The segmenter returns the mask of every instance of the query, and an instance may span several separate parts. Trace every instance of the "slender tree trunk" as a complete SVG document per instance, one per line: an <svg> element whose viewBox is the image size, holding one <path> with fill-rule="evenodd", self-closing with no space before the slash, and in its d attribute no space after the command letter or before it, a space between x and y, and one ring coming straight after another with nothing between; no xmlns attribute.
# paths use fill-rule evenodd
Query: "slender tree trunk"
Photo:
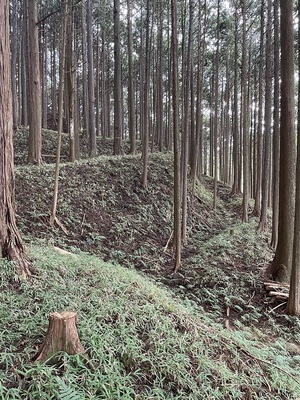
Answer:
<svg viewBox="0 0 300 400"><path fill-rule="evenodd" d="M157 46L157 57L156 80L156 114L155 112L156 118L156 122L157 142L159 151L162 151L164 143L163 136L163 130L164 132L163 123L163 91L162 60L163 54L162 50L163 42L163 11L162 2L159 2L158 17L158 23Z"/></svg>
<svg viewBox="0 0 300 400"><path fill-rule="evenodd" d="M28 127L28 24L27 20L28 10L27 0L24 1L22 8L22 27L21 50L21 73L22 105L21 124Z"/></svg>
<svg viewBox="0 0 300 400"><path fill-rule="evenodd" d="M52 52L52 111L53 119L56 124L57 108L57 90L56 71L56 34L54 30L53 35L53 42L52 47L53 45Z"/></svg>
<svg viewBox="0 0 300 400"><path fill-rule="evenodd" d="M197 78L197 89L196 112L196 131L195 144L192 150L193 154L193 161L191 167L191 176L194 190L195 186L196 178L201 179L203 172L203 113L202 109L203 91L204 58L205 48L205 42L206 26L207 22L206 18L207 14L206 9L206 0L205 0L203 8L204 8L203 14L199 15L198 28L198 37ZM204 21L203 25L200 24L204 16Z"/></svg>
<svg viewBox="0 0 300 400"><path fill-rule="evenodd" d="M143 101L143 118L142 155L143 162L142 183L143 188L147 190L148 184L148 177L149 139L149 100L150 78L149 74L150 62L150 0L147 0L146 23L146 37L145 60L144 80Z"/></svg>
<svg viewBox="0 0 300 400"><path fill-rule="evenodd" d="M280 146L280 71L280 58L279 17L279 0L274 0L274 116L273 139L273 193L272 216L272 233L271 246L275 249L277 245L278 237L278 228L279 206L279 190Z"/></svg>
<svg viewBox="0 0 300 400"><path fill-rule="evenodd" d="M219 114L218 116L219 108L219 59L220 37L220 31L219 27L220 23L220 0L218 0L217 9L217 36L216 41L217 39L215 58L215 73L214 71L215 76L214 97L215 104L214 105L214 130L213 128L214 134L214 187L213 206L216 210L217 200L217 193L218 171L218 132L219 128L218 124Z"/></svg>
<svg viewBox="0 0 300 400"><path fill-rule="evenodd" d="M106 42L106 27L104 22L102 22L101 27L101 42L102 46L101 69L101 103L102 107L101 118L101 134L104 141L109 135L108 130L109 132L109 109L110 111L109 102L109 91L107 83L108 79L106 72L107 65ZM106 0L104 3L104 7L106 7Z"/></svg>
<svg viewBox="0 0 300 400"><path fill-rule="evenodd" d="M271 0L267 0L267 21L266 44L266 53L265 94L265 124L264 141L263 164L262 189L262 203L259 227L259 231L265 231L267 224L267 214L269 194L270 182L271 141L271 128L272 118L271 114L272 110L272 72L272 28L271 24L272 18L272 7Z"/></svg>
<svg viewBox="0 0 300 400"><path fill-rule="evenodd" d="M72 3L73 0L68 0L68 7L69 13L67 23L67 29L68 33L66 47L67 45L66 54L66 93L68 97L67 103L69 108L68 112L69 118L69 158L71 162L74 162L76 158L75 147L75 111L76 113L75 104L75 98L76 94L75 89L76 74L75 55L75 46L74 25Z"/></svg>
<svg viewBox="0 0 300 400"><path fill-rule="evenodd" d="M255 199L255 203L253 213L256 216L260 216L261 212L261 196L262 174L262 142L263 134L262 136L263 128L263 88L264 54L264 31L265 27L264 18L264 8L265 0L261 0L261 17L260 40L260 46L259 69L259 81L258 85L259 89L258 100L258 123L257 128L256 161L256 176Z"/></svg>
<svg viewBox="0 0 300 400"><path fill-rule="evenodd" d="M101 120L100 113L100 35L98 31L97 35L96 44L97 48L96 53L96 61L95 59L96 65L96 79L95 77L96 82L95 87L95 108L96 114L95 118L96 122L95 121L96 129L96 137L100 137L100 130L101 132L100 125L100 118ZM97 30L100 31L100 26L98 23Z"/></svg>
<svg viewBox="0 0 300 400"><path fill-rule="evenodd" d="M50 219L50 224L53 225L55 221L57 221L56 215L58 194L59 175L60 167L61 141L62 132L63 126L63 110L64 88L64 83L65 69L64 71L66 48L66 32L67 28L68 8L68 2L65 2L64 10L63 15L62 30L61 39L60 62L59 73L59 93L58 116L58 140L57 147L56 162L54 184L54 188L52 206L51 214Z"/></svg>
<svg viewBox="0 0 300 400"><path fill-rule="evenodd" d="M91 0L87 0L87 49L88 71L88 100L89 104L88 108L89 112L89 152L91 157L97 156L96 130L95 129L95 106L94 83L94 73L93 50L93 42L92 19L92 9Z"/></svg>
<svg viewBox="0 0 300 400"><path fill-rule="evenodd" d="M48 77L47 73L48 67L48 50L47 33L47 29L44 23L43 25L42 37L43 39L42 60L41 68L42 72L43 79L42 90L42 127L46 129L47 128L48 112Z"/></svg>
<svg viewBox="0 0 300 400"><path fill-rule="evenodd" d="M243 222L248 222L248 215L249 193L249 148L248 125L248 88L249 82L247 82L247 66L248 62L247 57L247 32L246 21L247 23L246 14L246 4L243 0L242 7L243 28L242 51L242 72L241 76L242 86L242 112L243 136L242 134L243 142L243 214L242 218Z"/></svg>
<svg viewBox="0 0 300 400"><path fill-rule="evenodd" d="M81 20L82 30L82 66L83 64L82 71L82 85L83 95L82 102L83 124L83 128L85 133L85 137L89 140L89 99L88 81L87 54L87 30L86 23L87 19L86 10L86 0L82 4L82 16Z"/></svg>
<svg viewBox="0 0 300 400"><path fill-rule="evenodd" d="M114 154L116 155L121 154L122 138L122 98L121 65L121 56L120 33L120 0L114 0L114 57L115 61L114 74Z"/></svg>
<svg viewBox="0 0 300 400"><path fill-rule="evenodd" d="M15 130L19 124L18 115L18 107L17 84L17 51L18 47L17 32L18 27L17 18L17 5L18 5L17 1L12 1L11 6L11 64L11 75L12 93L13 115L13 126Z"/></svg>
<svg viewBox="0 0 300 400"><path fill-rule="evenodd" d="M28 158L28 163L41 165L42 159L42 139L41 128L42 124L41 89L40 74L39 51L38 35L37 16L37 4L36 0L28 0L29 36L29 135Z"/></svg>
<svg viewBox="0 0 300 400"><path fill-rule="evenodd" d="M190 98L191 72L191 68L193 27L193 18L194 4L193 0L189 0L189 23L188 46L186 56L185 84L184 91L184 104L183 127L182 148L182 152L181 156L182 164L181 170L182 170L182 234L182 240L184 244L187 242L187 193L188 180L189 142L189 132L190 110Z"/></svg>
<svg viewBox="0 0 300 400"><path fill-rule="evenodd" d="M172 89L173 111L173 126L174 166L174 235L173 246L175 254L175 272L177 272L181 264L181 199L180 166L179 131L179 126L178 113L179 109L178 98L178 50L177 27L177 4L176 0L171 0L172 35L172 47L171 51L172 65Z"/></svg>
<svg viewBox="0 0 300 400"><path fill-rule="evenodd" d="M238 13L236 8L235 15L235 35L234 66L234 89L233 112L233 178L232 195L236 195L236 194L240 193L239 177L240 171L239 173L240 168L239 155L240 150L239 131L239 124L238 101L238 39L239 41L238 32Z"/></svg>
<svg viewBox="0 0 300 400"><path fill-rule="evenodd" d="M128 30L128 75L129 73L128 80L128 107L129 119L128 124L130 143L130 153L135 154L136 150L136 125L135 118L136 120L135 109L135 98L134 89L133 66L133 42L132 23L132 19L131 0L127 0L127 4L128 10L127 14Z"/></svg>

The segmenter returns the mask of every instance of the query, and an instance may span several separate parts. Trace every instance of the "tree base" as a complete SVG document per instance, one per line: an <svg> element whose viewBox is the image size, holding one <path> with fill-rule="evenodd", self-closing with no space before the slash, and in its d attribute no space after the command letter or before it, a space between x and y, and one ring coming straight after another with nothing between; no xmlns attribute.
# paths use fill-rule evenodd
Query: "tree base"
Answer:
<svg viewBox="0 0 300 400"><path fill-rule="evenodd" d="M58 352L65 352L70 355L73 355L85 352L78 335L76 324L77 320L77 313L75 312L65 311L61 313L54 312L49 314L49 324L47 333L43 343L37 354L31 359L34 361L44 362L55 356Z"/></svg>

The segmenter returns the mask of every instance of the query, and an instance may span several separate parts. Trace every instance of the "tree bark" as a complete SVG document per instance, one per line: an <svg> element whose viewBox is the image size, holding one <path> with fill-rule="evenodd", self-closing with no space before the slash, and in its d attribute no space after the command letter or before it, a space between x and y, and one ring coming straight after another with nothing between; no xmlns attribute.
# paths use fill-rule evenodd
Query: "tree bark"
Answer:
<svg viewBox="0 0 300 400"><path fill-rule="evenodd" d="M94 83L94 73L93 50L93 42L92 19L92 9L91 0L87 0L87 49L88 71L88 100L89 104L88 108L89 112L89 124L88 122L89 130L89 152L92 157L97 156L96 130L95 129L95 106Z"/></svg>
<svg viewBox="0 0 300 400"><path fill-rule="evenodd" d="M18 106L17 85L17 59L18 39L17 32L18 28L17 17L17 5L18 5L17 1L12 1L11 6L11 77L12 91L13 113L13 126L15 130L19 126L18 110Z"/></svg>
<svg viewBox="0 0 300 400"><path fill-rule="evenodd" d="M128 108L129 120L128 124L130 143L130 153L135 154L136 150L136 139L135 106L134 84L133 73L133 49L132 51L133 45L132 22L131 0L127 0L128 14L127 13L128 29L128 88Z"/></svg>
<svg viewBox="0 0 300 400"><path fill-rule="evenodd" d="M215 58L215 68L214 75L215 73L214 90L214 116L213 131L214 165L214 189L213 204L213 208L216 209L217 203L217 193L218 171L218 147L219 117L218 113L219 109L219 59L220 37L220 31L219 27L220 17L220 0L218 0L217 7L217 38Z"/></svg>
<svg viewBox="0 0 300 400"><path fill-rule="evenodd" d="M40 70L38 34L37 17L37 4L36 0L28 0L28 13L29 23L28 27L29 31L29 135L28 158L28 163L40 165L42 162L42 135L41 131L42 123L42 112Z"/></svg>
<svg viewBox="0 0 300 400"><path fill-rule="evenodd" d="M260 40L260 47L259 66L258 103L258 120L256 136L257 140L256 145L256 175L255 198L255 202L254 206L253 215L260 216L261 210L261 196L262 174L262 146L263 108L263 82L264 60L264 31L265 27L264 18L264 4L265 0L261 0L261 17Z"/></svg>
<svg viewBox="0 0 300 400"><path fill-rule="evenodd" d="M88 90L88 86L87 57L87 43L86 12L86 0L82 4L82 16L81 20L82 28L82 88L83 92L82 97L82 105L83 123L83 127L85 134L86 139L89 139L89 111Z"/></svg>
<svg viewBox="0 0 300 400"><path fill-rule="evenodd" d="M28 47L28 24L27 17L28 13L27 0L24 0L22 7L22 27L21 50L21 94L22 92L21 101L21 124L28 127Z"/></svg>
<svg viewBox="0 0 300 400"><path fill-rule="evenodd" d="M0 100L0 163L0 257L1 258L5 257L15 262L18 272L25 278L31 274L31 268L25 254L25 250L18 230L16 224L14 205L14 185L13 162L13 150L12 137L13 127L12 108L11 85L10 59L9 38L9 0L0 0Z"/></svg>
<svg viewBox="0 0 300 400"><path fill-rule="evenodd" d="M270 183L270 174L271 152L271 143L272 103L272 72L272 27L271 23L272 19L272 7L271 0L267 0L267 20L266 43L266 61L265 84L265 130L264 135L263 158L262 192L261 210L260 221L258 230L261 232L265 231L267 224L267 214Z"/></svg>
<svg viewBox="0 0 300 400"><path fill-rule="evenodd" d="M68 12L68 2L66 2L64 8L62 20L61 48L60 53L59 79L59 93L58 116L58 137L56 159L55 171L54 184L54 188L50 221L50 225L53 225L56 219L56 215L58 194L59 175L60 167L61 141L62 132L63 128L63 108L64 90L65 64L66 42L66 35Z"/></svg>
<svg viewBox="0 0 300 400"><path fill-rule="evenodd" d="M182 151L181 156L182 164L181 169L182 177L181 175L182 185L182 240L185 245L187 241L187 214L188 210L187 203L188 193L187 195L188 179L189 148L189 131L190 111L191 109L189 97L190 99L191 71L192 55L193 33L193 18L194 4L193 0L189 0L189 24L188 43L188 47L186 56L186 60L185 77L183 78L184 84L184 95L183 106L184 106L182 144Z"/></svg>
<svg viewBox="0 0 300 400"><path fill-rule="evenodd" d="M68 6L69 12L67 26L67 40L66 47L67 45L66 54L66 92L68 99L67 103L68 103L69 110L68 114L69 118L69 161L74 162L76 158L75 143L75 120L76 116L75 99L76 93L75 89L76 75L75 46L74 25L74 20L72 4L72 0L68 0Z"/></svg>
<svg viewBox="0 0 300 400"><path fill-rule="evenodd" d="M114 154L117 155L121 154L122 136L122 97L121 93L122 89L121 78L121 59L120 36L120 0L114 0L114 57L115 61L114 74Z"/></svg>
<svg viewBox="0 0 300 400"><path fill-rule="evenodd" d="M293 12L293 0L281 0L281 103L280 149L280 167L279 190L279 209L278 242L274 259L270 271L275 280L286 281L290 278L291 273L293 249L295 197L295 130L294 121L295 117L294 84L294 47Z"/></svg>
<svg viewBox="0 0 300 400"><path fill-rule="evenodd" d="M298 121L297 134L298 138L297 151L296 182L295 218L293 252L292 267L290 283L290 287L289 296L286 309L286 313L291 315L300 316L300 96L299 98L300 90L300 83L298 83ZM298 68L300 68L300 39L298 35ZM300 32L300 22L299 18L300 14L300 1L298 1L298 32Z"/></svg>
<svg viewBox="0 0 300 400"><path fill-rule="evenodd" d="M148 189L148 165L149 153L148 155L149 147L149 98L150 80L150 76L149 72L150 68L150 0L147 0L146 15L146 40L144 74L144 78L143 82L144 86L143 95L143 124L142 147L142 159L143 163L142 180L142 185L144 189Z"/></svg>
<svg viewBox="0 0 300 400"><path fill-rule="evenodd" d="M239 41L238 32L238 12L236 8L235 13L235 35L234 64L234 88L233 111L233 183L231 195L235 195L240 193L240 178L239 180L240 172L240 159L239 154L240 150L239 129L238 94L238 39Z"/></svg>
<svg viewBox="0 0 300 400"><path fill-rule="evenodd" d="M174 223L173 246L175 257L175 265L174 269L176 273L181 266L181 194L180 171L179 127L178 112L179 108L178 99L178 50L177 27L177 7L176 0L171 0L172 35L171 64L172 62L172 89L173 111L173 127L174 165Z"/></svg>
<svg viewBox="0 0 300 400"><path fill-rule="evenodd" d="M60 313L56 312L50 313L49 318L49 324L45 339L38 353L33 357L33 361L38 361L42 363L52 358L52 361L59 352L65 352L70 355L80 354L84 352L84 349L80 341L78 334L76 325L77 321L77 313L75 312L65 311Z"/></svg>
<svg viewBox="0 0 300 400"><path fill-rule="evenodd" d="M248 125L248 88L249 82L247 82L247 64L248 66L247 51L248 41L246 24L247 20L246 15L246 3L247 2L243 1L242 6L243 29L242 52L242 72L241 76L242 86L242 124L243 156L243 214L242 218L243 222L248 222L249 191L249 148Z"/></svg>
<svg viewBox="0 0 300 400"><path fill-rule="evenodd" d="M279 0L275 0L274 3L274 116L273 139L273 193L272 216L272 232L271 247L276 249L278 238L279 197L279 184L280 152L280 71L280 53L279 22Z"/></svg>

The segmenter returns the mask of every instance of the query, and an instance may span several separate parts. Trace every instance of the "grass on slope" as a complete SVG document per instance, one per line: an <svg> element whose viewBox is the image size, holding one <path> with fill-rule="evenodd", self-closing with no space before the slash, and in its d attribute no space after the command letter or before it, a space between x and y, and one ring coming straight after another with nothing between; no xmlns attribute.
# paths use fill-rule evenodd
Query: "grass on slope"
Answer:
<svg viewBox="0 0 300 400"><path fill-rule="evenodd" d="M164 399L295 399L300 396L300 386L291 378L292 374L300 381L299 355L291 354L284 340L269 338L257 329L253 331L245 328L235 331L225 330L206 316L202 309L189 302L184 304L172 297L171 293L134 271L99 261L96 257L81 253L74 255L61 255L54 248L38 245L31 247L31 255L35 260L35 277L25 282L14 275L12 265L1 259L0 305L0 399L41 399L87 399L139 400ZM50 311L77 310L79 336L95 368L91 368L80 356L63 356L60 365L40 365L29 361L41 343L47 328L47 318ZM257 360L262 358L266 363Z"/></svg>
<svg viewBox="0 0 300 400"><path fill-rule="evenodd" d="M14 149L14 159L15 165L23 165L27 163L28 147L28 139L29 135L28 128L22 127L17 130L13 135ZM57 132L49 129L42 129L42 155L43 163L49 164L50 163L55 163L56 159L57 139ZM104 139L101 137L97 137L97 147L98 155L113 154L113 138ZM69 162L69 134L65 133L62 133L61 152L61 162ZM79 136L81 158L88 158L89 152L88 140L81 132ZM129 154L130 150L130 145L128 140L123 142L122 150L125 154ZM137 141L137 146L139 150L141 145L140 141Z"/></svg>
<svg viewBox="0 0 300 400"><path fill-rule="evenodd" d="M260 277L262 265L272 258L272 251L267 246L268 234L256 234L257 219L251 217L249 224L242 224L236 210L240 204L240 198L232 199L229 195L230 189L219 183L219 193L223 198L219 197L217 211L212 208L212 194L208 187L211 182L208 177L196 187L196 197L189 190L188 208L188 244L183 248L182 266L177 275L173 274L173 255L170 247L165 249L173 224L172 154L151 154L149 160L149 186L146 192L141 186L141 165L140 156L108 157L104 156L71 164L62 165L59 184L58 217L68 231L67 235L58 227L52 228L49 223L49 211L51 207L54 165L32 166L24 166L16 168L16 190L18 225L29 241L38 238L48 243L71 249L78 249L96 254L106 261L116 262L124 266L134 267L150 274L172 288L183 297L188 296L213 313L215 318L222 320L226 312L226 306L230 306L232 311L230 315L235 319L243 317L258 324L266 320L263 312L270 307L265 304L265 293ZM254 310L253 305L257 305L261 310Z"/></svg>

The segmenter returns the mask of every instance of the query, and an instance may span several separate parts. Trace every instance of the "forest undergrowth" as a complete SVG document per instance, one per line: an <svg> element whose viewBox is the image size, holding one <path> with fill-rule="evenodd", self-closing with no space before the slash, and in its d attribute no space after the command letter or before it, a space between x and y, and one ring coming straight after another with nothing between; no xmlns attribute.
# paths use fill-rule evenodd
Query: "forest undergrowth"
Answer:
<svg viewBox="0 0 300 400"><path fill-rule="evenodd" d="M225 329L221 324L215 322L201 307L179 299L169 290L131 269L103 262L97 257L82 252L65 254L51 246L32 245L27 248L34 262L35 274L29 281L23 281L15 275L12 264L1 261L0 302L0 399L57 400L75 399L79 400L108 399L120 400L183 399L293 399L300 396L300 373L296 367L300 357L292 349L292 344L279 337L271 337L260 330L244 327L238 330ZM47 317L50 312L65 309L78 311L78 332L85 351L84 355L69 356L63 353L58 362L38 364L30 361L41 345L47 328Z"/></svg>
<svg viewBox="0 0 300 400"><path fill-rule="evenodd" d="M149 186L146 192L141 186L141 166L140 155L109 156L103 155L94 159L85 159L73 165L69 163L62 164L59 184L58 217L64 228L49 226L49 217L52 198L53 176L53 164L46 163L40 167L22 165L16 168L16 191L18 220L20 228L30 242L34 238L41 242L76 251L80 250L96 254L102 259L145 272L170 287L183 298L187 296L213 314L218 320L222 320L230 307L230 318L233 325L241 318L259 324L269 319L269 306L263 286L266 268L274 253L269 246L269 232L258 234L256 230L258 223L257 218L251 216L248 225L241 222L241 198L230 196L230 188L219 183L217 209L213 210L212 180L206 176L196 187L194 195L189 191L188 208L188 244L183 248L182 266L177 274L173 274L172 236L173 212L172 207L173 161L171 153L153 153L150 158L149 169ZM55 132L45 131L44 154L55 154ZM25 153L26 131L21 131L20 138L15 139L16 159L21 161L18 155ZM103 153L111 150L112 141L107 140L104 148L99 145ZM281 306L275 316L285 322ZM66 137L63 143L63 160L67 155Z"/></svg>
<svg viewBox="0 0 300 400"><path fill-rule="evenodd" d="M24 165L26 130L19 137L15 135L16 179L16 196L18 223L27 243L34 246L34 256L40 264L40 249L44 248L50 261L55 247L63 248L80 258L83 251L110 263L106 268L114 274L119 265L126 267L129 275L134 273L133 268L150 276L162 290L167 286L179 304L184 304L195 317L212 326L214 341L210 336L210 328L187 337L185 323L177 332L176 354L184 348L184 355L179 355L175 365L187 362L187 368L196 376L200 374L199 360L193 359L196 346L205 347L211 363L218 362L218 372L206 368L204 360L200 362L207 374L202 383L187 383L186 390L176 383L173 376L162 376L159 384L153 380L153 369L140 388L135 373L123 365L121 375L126 378L116 389L102 389L101 394L82 398L141 399L257 398L272 399L292 399L300 396L300 387L291 377L300 354L300 325L297 319L284 315L284 305L271 304L263 286L267 266L273 255L269 245L269 232L257 234L258 219L251 216L248 225L241 222L241 197L230 197L230 188L219 183L217 209L213 210L212 181L207 177L197 184L194 194L189 190L188 244L183 249L182 266L177 275L173 273L173 259L170 239L172 232L172 154L151 153L149 167L149 187L146 192L141 186L141 156L124 155L116 157L105 155L71 164L62 164L59 187L58 218L64 227L50 227L49 220L52 197L54 166L46 161L53 161L55 135L49 131L43 134L48 137L44 145L45 163L41 167ZM64 288L65 276L56 277L56 255L53 255L53 263L49 261L51 279L54 292L41 302L52 311L54 306L55 290ZM80 261L83 284L80 276L74 290L86 284L93 295L101 297L87 266ZM174 345L161 332L155 338L168 353ZM52 381L57 390L58 384L75 383L75 377L65 380L55 373ZM151 361L140 364L140 374L144 376L157 355ZM155 339L141 338L145 347ZM129 386L133 390L125 395L123 389ZM66 160L67 146L64 142L63 155ZM104 151L109 153L110 145L108 140ZM226 377L216 378L222 369ZM237 383L236 378L241 375L245 381ZM199 392L188 391L188 387L198 388ZM71 358L71 367L80 360ZM84 338L86 347L94 347ZM117 394L111 394L110 390L122 390ZM76 300L76 306L83 307L80 301ZM88 325L90 314L84 316ZM43 274L42 263L38 275ZM181 378L188 373L184 369ZM66 291L72 290L68 283ZM13 346L20 347L12 340ZM109 360L114 364L114 356ZM161 364L162 371L167 366Z"/></svg>

